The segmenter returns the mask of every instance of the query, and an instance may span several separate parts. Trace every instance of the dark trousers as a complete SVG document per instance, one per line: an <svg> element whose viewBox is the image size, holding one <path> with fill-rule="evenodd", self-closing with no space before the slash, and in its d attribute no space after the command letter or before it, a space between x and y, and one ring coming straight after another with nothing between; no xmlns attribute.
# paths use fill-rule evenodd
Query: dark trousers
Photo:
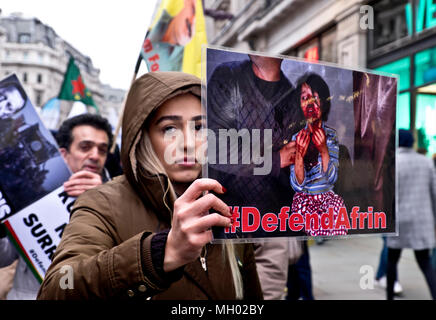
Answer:
<svg viewBox="0 0 436 320"><path fill-rule="evenodd" d="M304 300L314 300L312 289L312 285L311 270L309 258L309 251L307 245L307 241L303 241L303 253L295 265L289 265L288 270L288 278L287 282L288 294L285 300L298 300L300 297Z"/></svg>
<svg viewBox="0 0 436 320"><path fill-rule="evenodd" d="M433 300L436 300L436 276L431 264L430 255L430 249L425 249L423 250L414 250L415 258L424 276L431 293ZM387 300L393 300L394 294L394 283L397 276L397 265L399 261L401 254L402 249L396 249L388 248L387 276Z"/></svg>

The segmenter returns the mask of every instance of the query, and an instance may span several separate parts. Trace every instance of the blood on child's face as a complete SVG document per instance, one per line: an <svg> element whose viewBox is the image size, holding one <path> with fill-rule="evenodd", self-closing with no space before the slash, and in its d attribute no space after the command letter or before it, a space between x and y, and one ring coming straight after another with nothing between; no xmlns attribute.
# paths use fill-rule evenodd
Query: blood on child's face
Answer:
<svg viewBox="0 0 436 320"><path fill-rule="evenodd" d="M321 102L319 97L318 92L312 91L312 88L306 83L304 83L301 89L300 104L305 117L309 122L314 122L320 119L322 114L321 107Z"/></svg>

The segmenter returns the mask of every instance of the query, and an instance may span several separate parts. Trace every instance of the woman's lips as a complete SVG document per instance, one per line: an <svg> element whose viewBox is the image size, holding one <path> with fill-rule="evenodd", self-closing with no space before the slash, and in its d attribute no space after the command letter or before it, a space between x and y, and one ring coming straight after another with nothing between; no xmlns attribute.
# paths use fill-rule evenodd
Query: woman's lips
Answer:
<svg viewBox="0 0 436 320"><path fill-rule="evenodd" d="M184 159L181 159L175 162L178 165L185 167L191 167L196 165L197 163L195 159L196 158L189 158L185 157Z"/></svg>

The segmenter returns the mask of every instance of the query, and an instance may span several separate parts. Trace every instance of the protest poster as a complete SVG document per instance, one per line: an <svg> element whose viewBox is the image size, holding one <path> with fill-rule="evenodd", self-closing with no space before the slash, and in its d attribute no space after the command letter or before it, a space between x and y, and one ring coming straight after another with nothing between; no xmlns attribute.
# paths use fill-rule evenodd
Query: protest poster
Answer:
<svg viewBox="0 0 436 320"><path fill-rule="evenodd" d="M70 201L66 195L59 196L64 182L69 179L71 172L61 156L56 141L50 132L44 126L31 102L28 98L16 75L12 75L0 81L0 223L4 223L8 230L11 241L16 244L17 248L36 275L41 279L50 262L43 261L40 270L38 266L42 256L39 252L32 255L31 249L36 252L38 247L48 250L59 243L60 237L53 237L54 230L68 221L70 217L66 206ZM40 232L45 228L52 233L50 242L47 237L42 239L34 235L44 235ZM38 226L38 221L45 225L41 230L28 228L34 224ZM62 199L60 204L50 204L55 197ZM24 223L28 219L28 226ZM33 237L28 236L33 233ZM54 227L53 231L49 228Z"/></svg>
<svg viewBox="0 0 436 320"><path fill-rule="evenodd" d="M202 4L202 0L185 0L181 1L171 0L163 0L158 2L157 8L141 49L141 55L147 65L148 71L181 71L199 76L201 72L201 46L207 43L206 30Z"/></svg>
<svg viewBox="0 0 436 320"><path fill-rule="evenodd" d="M42 282L45 274L52 261L53 255L62 236L63 231L69 220L69 212L74 202L75 198L70 197L63 191L63 187L59 187L37 201L12 216L4 222L9 234L11 240L24 258L37 279Z"/></svg>
<svg viewBox="0 0 436 320"><path fill-rule="evenodd" d="M273 56L255 52L240 52L228 49L208 46L203 52L203 103L207 112L207 160L203 168L203 176L218 180L227 191L220 198L232 209L233 223L231 228L213 228L214 240L255 241L259 239L285 237L336 237L366 234L397 234L397 225L395 210L395 164L397 76L345 68L333 64L313 63L284 56Z"/></svg>

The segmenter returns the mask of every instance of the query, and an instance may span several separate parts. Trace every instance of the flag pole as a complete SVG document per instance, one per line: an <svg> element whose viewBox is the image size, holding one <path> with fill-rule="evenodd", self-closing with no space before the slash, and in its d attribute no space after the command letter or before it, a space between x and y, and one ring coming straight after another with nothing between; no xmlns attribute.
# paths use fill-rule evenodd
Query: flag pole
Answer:
<svg viewBox="0 0 436 320"><path fill-rule="evenodd" d="M116 146L116 137L117 137L121 127L124 110L127 97L130 88L135 80L136 80L137 74L139 70L142 59L142 57L140 53L139 55L136 64L135 69L129 88L124 97L122 105L122 109L119 117L117 127L115 131L114 136L113 142L110 151L110 153L114 153Z"/></svg>

